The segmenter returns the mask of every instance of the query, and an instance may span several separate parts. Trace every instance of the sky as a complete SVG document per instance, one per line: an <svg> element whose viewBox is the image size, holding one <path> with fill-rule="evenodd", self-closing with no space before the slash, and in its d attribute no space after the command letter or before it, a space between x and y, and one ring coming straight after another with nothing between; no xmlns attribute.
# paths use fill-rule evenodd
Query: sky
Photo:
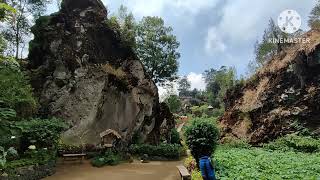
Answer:
<svg viewBox="0 0 320 180"><path fill-rule="evenodd" d="M245 75L248 62L253 59L254 43L261 38L270 18L277 19L280 13L285 10L290 9L296 10L302 16L302 30L308 30L307 22L310 11L314 6L317 0L102 0L110 13L115 13L121 4L126 6L134 15L136 20L140 20L143 16L158 16L163 18L167 26L171 26L180 44L178 51L181 53L179 73L180 76L187 76L190 82L192 88L203 89L206 87L202 77L202 73L209 68L218 68L223 65L228 66L235 66L238 76ZM48 13L56 11L56 7L52 4L48 9ZM164 90L160 88L160 95Z"/></svg>

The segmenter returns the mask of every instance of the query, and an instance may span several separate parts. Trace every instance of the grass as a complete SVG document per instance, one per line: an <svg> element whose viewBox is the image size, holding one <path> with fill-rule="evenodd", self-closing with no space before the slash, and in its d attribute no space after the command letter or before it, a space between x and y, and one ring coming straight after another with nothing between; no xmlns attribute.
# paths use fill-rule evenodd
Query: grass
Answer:
<svg viewBox="0 0 320 180"><path fill-rule="evenodd" d="M223 147L219 147L215 154L215 158L217 166L217 175L221 180L226 179L235 179L239 180L254 179L264 180L297 179L316 180L320 178L320 153L313 153L313 154L289 151L288 152L278 151L274 151L261 148L239 148Z"/></svg>

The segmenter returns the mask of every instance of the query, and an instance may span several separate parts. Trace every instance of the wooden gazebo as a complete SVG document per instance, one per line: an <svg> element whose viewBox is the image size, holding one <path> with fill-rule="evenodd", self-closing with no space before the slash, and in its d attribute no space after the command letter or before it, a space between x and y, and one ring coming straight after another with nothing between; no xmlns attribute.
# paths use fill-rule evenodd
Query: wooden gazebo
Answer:
<svg viewBox="0 0 320 180"><path fill-rule="evenodd" d="M100 133L101 143L102 147L111 148L113 147L116 142L122 138L120 134L117 131L110 129L107 130Z"/></svg>

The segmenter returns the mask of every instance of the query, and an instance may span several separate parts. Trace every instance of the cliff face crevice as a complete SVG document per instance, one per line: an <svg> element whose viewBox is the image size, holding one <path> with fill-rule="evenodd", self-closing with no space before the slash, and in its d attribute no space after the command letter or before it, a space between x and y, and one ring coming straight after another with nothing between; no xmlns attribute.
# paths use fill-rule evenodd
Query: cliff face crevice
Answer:
<svg viewBox="0 0 320 180"><path fill-rule="evenodd" d="M253 144L269 141L280 136L298 131L300 127L305 127L315 134L320 134L320 111L320 38L320 33L316 31L310 31L303 36L306 38L310 38L311 42L304 44L297 44L281 52L263 67L249 80L243 85L239 85L232 90L228 91L225 98L226 110L224 116L220 119L220 123L223 128L222 138L233 137L248 139Z"/></svg>
<svg viewBox="0 0 320 180"><path fill-rule="evenodd" d="M142 64L131 48L121 41L120 33L108 26L107 11L100 0L65 0L60 11L49 16L38 19L32 30L34 34L34 40L30 42L29 67L32 85L35 90L35 94L39 97L40 109L40 114L44 116L56 116L66 120L71 124L70 129L63 134L63 139L70 143L85 143L96 144L100 142L100 133L108 129L113 129L120 133L125 142L130 142L134 133L139 132L144 139L154 143L159 141L149 137L154 135L154 130L159 123L157 121L163 122L166 117L161 117L161 112L157 88L155 84L146 74Z"/></svg>

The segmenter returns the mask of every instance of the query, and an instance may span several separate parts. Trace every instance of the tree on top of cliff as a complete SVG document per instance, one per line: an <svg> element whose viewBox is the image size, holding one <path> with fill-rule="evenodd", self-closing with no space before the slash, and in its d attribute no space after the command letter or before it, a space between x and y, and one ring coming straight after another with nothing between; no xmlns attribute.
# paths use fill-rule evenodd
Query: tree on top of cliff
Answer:
<svg viewBox="0 0 320 180"><path fill-rule="evenodd" d="M254 74L257 69L261 67L267 62L276 54L280 52L285 48L291 45L290 43L274 43L269 41L270 39L274 39L289 38L298 36L304 31L300 30L295 33L291 34L287 34L281 31L281 30L276 24L272 18L269 21L268 26L265 30L261 41L256 41L254 48L255 59L254 60L249 62L248 67L249 72L248 73L249 75Z"/></svg>
<svg viewBox="0 0 320 180"><path fill-rule="evenodd" d="M146 71L151 77L155 83L163 83L166 81L171 81L177 78L176 74L177 74L179 64L178 59L180 58L180 54L177 50L180 44L177 40L176 36L172 34L172 28L165 26L162 18L158 17L145 17L137 24L136 33L136 51L138 56L144 64Z"/></svg>
<svg viewBox="0 0 320 180"><path fill-rule="evenodd" d="M142 62L145 68L148 75L152 78L155 83L163 84L164 82L171 81L177 79L176 72L177 74L179 63L178 65L178 60L180 57L180 53L176 52L180 44L172 33L172 28L165 25L163 19L159 17L144 17L141 21L137 23L133 15L125 6L121 5L117 13L110 17L111 22L116 20L120 27L119 30L121 32L122 40L127 45L133 48Z"/></svg>
<svg viewBox="0 0 320 180"><path fill-rule="evenodd" d="M314 8L312 10L309 17L309 22L308 20L309 26L313 29L319 29L320 27L320 1L318 0L318 2Z"/></svg>

